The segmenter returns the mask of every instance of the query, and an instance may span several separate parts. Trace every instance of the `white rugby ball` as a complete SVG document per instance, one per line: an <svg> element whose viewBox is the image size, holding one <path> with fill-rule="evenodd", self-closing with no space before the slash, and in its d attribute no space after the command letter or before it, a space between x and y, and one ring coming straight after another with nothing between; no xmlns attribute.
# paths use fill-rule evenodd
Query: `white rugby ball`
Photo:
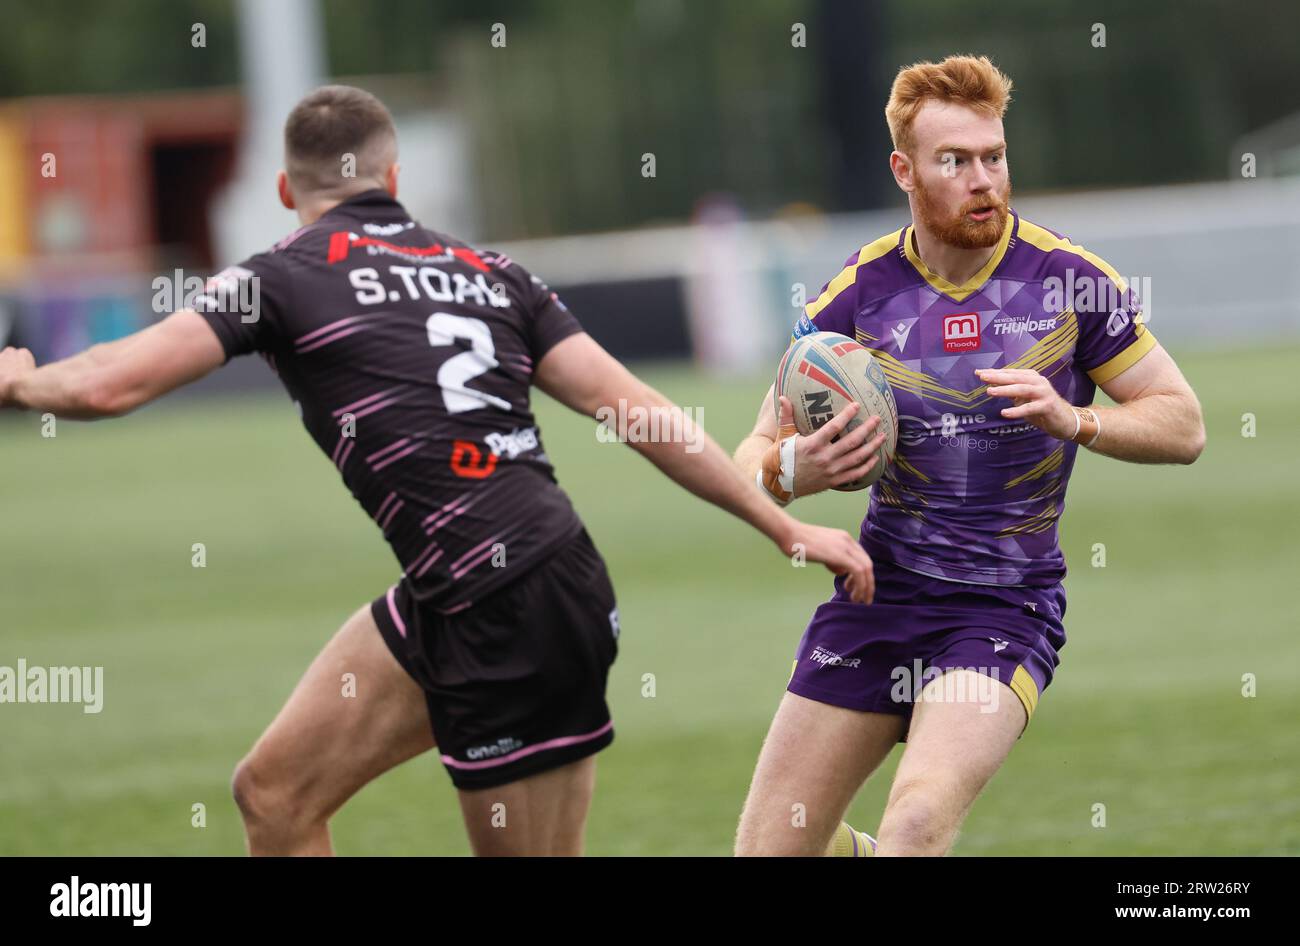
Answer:
<svg viewBox="0 0 1300 946"><path fill-rule="evenodd" d="M856 341L838 333L814 332L795 341L780 360L774 392L774 406L779 422L780 410L779 395L785 395L791 401L795 425L800 435L810 436L853 400L861 406L843 433L851 432L874 415L882 418L877 433L885 432L886 439L879 451L879 461L864 477L836 489L848 491L864 489L875 483L895 456L898 434L898 414L892 390L879 364L867 349Z"/></svg>

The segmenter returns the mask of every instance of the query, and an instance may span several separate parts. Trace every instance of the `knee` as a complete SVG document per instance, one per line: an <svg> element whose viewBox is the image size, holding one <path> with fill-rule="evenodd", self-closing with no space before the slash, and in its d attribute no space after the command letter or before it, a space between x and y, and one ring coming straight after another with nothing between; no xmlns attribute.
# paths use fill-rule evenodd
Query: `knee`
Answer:
<svg viewBox="0 0 1300 946"><path fill-rule="evenodd" d="M877 855L941 855L947 853L956 829L942 786L927 782L917 781L904 784L895 788L882 820Z"/></svg>
<svg viewBox="0 0 1300 946"><path fill-rule="evenodd" d="M290 787L280 780L251 754L237 765L232 777L231 788L235 802L246 824L250 826L281 825L292 825L310 819L310 814Z"/></svg>

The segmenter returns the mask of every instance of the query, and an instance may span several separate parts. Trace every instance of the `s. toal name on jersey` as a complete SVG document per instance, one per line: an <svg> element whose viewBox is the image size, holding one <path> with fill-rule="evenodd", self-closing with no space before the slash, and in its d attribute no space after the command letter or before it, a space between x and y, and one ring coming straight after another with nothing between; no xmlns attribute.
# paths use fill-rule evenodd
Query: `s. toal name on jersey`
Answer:
<svg viewBox="0 0 1300 946"><path fill-rule="evenodd" d="M464 304L468 301L494 308L510 308L511 301L503 285L489 285L483 274L476 274L472 281L459 272L448 273L434 266L418 266L390 265L387 269L388 276L396 278L382 279L379 270L372 267L363 267L351 270L347 276L355 291L358 304L373 305L405 299L413 301L424 298L434 302Z"/></svg>

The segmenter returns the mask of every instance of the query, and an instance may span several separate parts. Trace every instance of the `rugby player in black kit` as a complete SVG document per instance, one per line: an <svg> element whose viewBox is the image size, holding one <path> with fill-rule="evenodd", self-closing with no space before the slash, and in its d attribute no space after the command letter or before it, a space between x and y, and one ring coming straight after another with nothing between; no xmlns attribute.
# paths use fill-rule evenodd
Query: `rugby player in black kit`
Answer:
<svg viewBox="0 0 1300 946"><path fill-rule="evenodd" d="M472 849L479 854L579 854L594 781L594 755L614 737L604 690L618 631L615 596L601 558L554 477L529 406L532 383L583 415L625 402L628 411L677 410L599 347L547 287L506 256L473 248L412 221L397 200L396 131L380 101L359 89L329 85L304 98L288 117L278 195L303 226L274 247L214 276L193 305L138 333L38 369L25 349L0 351L0 405L87 419L120 415L208 373L233 357L257 351L269 362L299 408L304 425L385 537L404 570L395 585L352 616L313 662L279 714L235 770L233 788L253 854L329 854L328 818L360 788L386 770L436 746L457 790ZM703 432L683 425L684 437L631 445L683 487L754 525L788 554L801 543L807 556L848 577L856 600L871 600L871 561L848 533L798 523L766 499ZM859 451L845 478L865 472L875 441ZM356 697L340 697L343 673L356 674ZM496 804L505 804L505 827L492 826Z"/></svg>

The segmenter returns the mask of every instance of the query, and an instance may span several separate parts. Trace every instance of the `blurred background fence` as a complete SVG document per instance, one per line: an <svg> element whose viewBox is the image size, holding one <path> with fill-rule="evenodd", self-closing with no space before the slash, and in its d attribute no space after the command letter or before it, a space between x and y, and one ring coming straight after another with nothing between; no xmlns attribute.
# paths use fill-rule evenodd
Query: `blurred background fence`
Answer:
<svg viewBox="0 0 1300 946"><path fill-rule="evenodd" d="M375 9L331 0L141 0L131 3L66 2L13 8L0 54L0 339L33 347L43 361L131 331L175 308L176 293L158 294L155 279L201 276L268 246L296 225L273 197L280 122L304 90L329 78L364 85L388 101L400 125L403 201L424 223L487 246L502 246L561 291L595 336L623 358L695 358L716 367L749 370L779 349L802 295L814 293L857 245L906 223L904 205L887 172L883 100L899 65L956 51L988 52L1017 82L1007 123L1018 210L1109 258L1122 273L1150 277L1152 316L1162 339L1221 345L1298 333L1300 312L1284 281L1258 276L1291 271L1300 250L1300 83L1295 82L1300 5L1280 0L1241 7L1213 2L1089 3L1087 10L1015 0L985 10L952 0L863 3L834 0L628 0L454 4L390 0ZM240 367L232 383L269 382L269 374ZM99 41L129 6L131 29Z"/></svg>

